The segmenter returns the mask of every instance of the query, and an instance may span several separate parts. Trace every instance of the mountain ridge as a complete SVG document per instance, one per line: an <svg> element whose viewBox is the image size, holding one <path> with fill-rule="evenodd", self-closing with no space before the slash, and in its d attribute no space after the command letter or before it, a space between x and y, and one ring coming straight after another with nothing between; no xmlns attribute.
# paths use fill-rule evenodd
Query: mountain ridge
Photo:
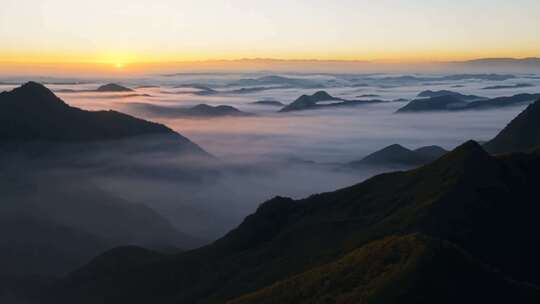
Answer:
<svg viewBox="0 0 540 304"><path fill-rule="evenodd" d="M141 303L150 298L157 303L221 303L260 289L279 281L329 263L375 240L397 234L420 233L456 244L477 259L520 281L540 283L540 279L533 275L540 266L532 263L540 248L531 244L531 239L537 239L528 226L539 208L525 198L534 191L540 165L540 155L531 154L517 155L506 158L492 157L477 142L469 141L434 162L414 170L379 175L359 184L333 192L314 195L299 201L278 197L263 204L238 227L211 245L164 260L143 268L146 276L159 279L159 286L142 278L139 271L110 274L106 281L87 282L68 277L64 282L68 288L56 293L65 295L68 303L84 294L114 295L118 298ZM504 205L513 197L522 207L509 210ZM520 220L502 228L498 223L503 218ZM499 243L504 241L507 246L501 250ZM55 301L61 304L63 299L55 297ZM217 274L208 269L221 269ZM97 299L89 299L89 303L96 303ZM133 289L138 291L136 296L132 295ZM193 281L195 277L205 278Z"/></svg>

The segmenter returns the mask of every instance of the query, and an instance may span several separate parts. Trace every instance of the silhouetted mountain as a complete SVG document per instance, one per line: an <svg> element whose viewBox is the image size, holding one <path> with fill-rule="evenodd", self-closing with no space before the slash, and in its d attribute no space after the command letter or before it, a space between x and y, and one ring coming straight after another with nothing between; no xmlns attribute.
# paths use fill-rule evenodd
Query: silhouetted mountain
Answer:
<svg viewBox="0 0 540 304"><path fill-rule="evenodd" d="M41 276L64 275L89 261L98 254L113 247L115 243L87 232L46 220L25 216L12 216L6 217L0 214L0 228L4 232L0 242L0 266L2 270L0 278L31 276Z"/></svg>
<svg viewBox="0 0 540 304"><path fill-rule="evenodd" d="M469 104L467 101L465 101L458 97L450 95L445 95L436 97L417 99L413 100L403 107L397 110L397 113L410 112L438 111L461 110L466 109Z"/></svg>
<svg viewBox="0 0 540 304"><path fill-rule="evenodd" d="M486 99L488 98L472 95L464 95L460 93L452 91L445 90L435 91L427 90L418 94L418 97L426 97L431 98L435 97L450 96L456 97L463 101L470 101Z"/></svg>
<svg viewBox="0 0 540 304"><path fill-rule="evenodd" d="M101 92L132 92L133 90L129 88L113 83L109 83L101 86L96 89L96 91Z"/></svg>
<svg viewBox="0 0 540 304"><path fill-rule="evenodd" d="M56 96L48 89L42 85L34 82L29 82L11 91L0 93L0 139L3 144L14 142L47 141L52 142L81 142L115 140L140 136L156 135L163 136L174 140L179 152L185 151L200 154L207 154L202 149L184 137L163 125L147 121L114 111L100 111L92 112L69 106Z"/></svg>
<svg viewBox="0 0 540 304"><path fill-rule="evenodd" d="M364 289L377 300L368 302L400 303L402 297L406 303L433 303L436 293L443 292L442 303L448 303L458 295L466 295L467 299L483 299L490 290L489 300L508 299L513 294L519 303L537 303L538 292L536 288L511 282L505 279L540 284L538 256L540 252L537 215L540 209L535 198L540 177L540 153L492 157L475 142L467 142L434 162L414 170L380 175L355 186L298 200L277 197L263 204L237 228L212 244L202 248L129 269L116 265L103 276L83 268L63 280L51 293L49 303L223 303L288 279L262 294L277 303L282 299L289 301L299 290L293 290L280 294L282 284L302 281L295 288L305 287L309 292L321 280L317 273L328 272L328 280L317 290L325 291L323 296L348 296L347 291L360 295ZM427 238L388 239L367 245L376 240L414 233L424 234ZM339 260L345 263L357 263L349 270L353 278L340 271ZM342 282L350 284L345 292Z"/></svg>
<svg viewBox="0 0 540 304"><path fill-rule="evenodd" d="M370 103L374 103L385 102L381 100L347 100L331 96L331 95L324 91L319 91L312 95L303 95L290 104L282 108L279 112L289 112L316 109L334 107L350 106L366 104ZM333 103L323 103L328 101Z"/></svg>
<svg viewBox="0 0 540 304"><path fill-rule="evenodd" d="M526 83L517 83L519 84L509 85L501 85L484 87L483 90L491 90L504 89L508 89L523 88L534 87L534 85Z"/></svg>
<svg viewBox="0 0 540 304"><path fill-rule="evenodd" d="M218 94L219 92L205 85L201 84L181 84L183 85L178 85L173 88L189 88L198 90L192 93L201 96L206 96Z"/></svg>
<svg viewBox="0 0 540 304"><path fill-rule="evenodd" d="M374 94L363 94L356 97L361 98L377 98L382 96L375 94Z"/></svg>
<svg viewBox="0 0 540 304"><path fill-rule="evenodd" d="M413 100L403 107L398 109L397 113L412 112L441 111L452 111L475 110L506 107L532 102L540 97L540 94L519 94L507 97L501 97L472 101L468 101L454 95L447 95Z"/></svg>
<svg viewBox="0 0 540 304"><path fill-rule="evenodd" d="M0 172L4 177L0 182L0 226L4 227L3 231L11 231L13 238L2 238L0 244L13 259L0 261L10 264L14 275L24 275L30 273L45 275L61 274L88 261L91 256L113 246L132 244L144 246L195 248L203 242L179 232L163 217L145 205L126 201L104 191L94 184L94 175L102 169L105 176L121 175L125 178L140 178L139 170L146 165L132 160L148 159L158 153L170 152L183 158L187 153L208 158L208 154L185 138L166 127L112 111L89 112L69 106L40 84L31 82L9 92L0 92ZM20 219L30 222L20 236L12 219ZM160 170L155 169L151 172L155 178L159 178Z"/></svg>
<svg viewBox="0 0 540 304"><path fill-rule="evenodd" d="M311 95L303 95L290 104L281 109L280 112L286 112L302 110L307 109L311 109L317 107L317 103L324 101L341 101L342 99L334 97L324 91L319 91Z"/></svg>
<svg viewBox="0 0 540 304"><path fill-rule="evenodd" d="M284 104L278 101L268 100L259 100L261 101L256 101L251 103L251 104L260 105L277 106L283 106Z"/></svg>
<svg viewBox="0 0 540 304"><path fill-rule="evenodd" d="M504 128L497 136L485 144L484 146L489 152L494 153L525 152L535 148L540 145L540 99L534 103L530 105Z"/></svg>
<svg viewBox="0 0 540 304"><path fill-rule="evenodd" d="M429 146L421 147L413 151L418 155L420 155L426 158L430 158L432 162L433 161L447 153L448 151L443 148L438 146L432 145L433 146Z"/></svg>
<svg viewBox="0 0 540 304"><path fill-rule="evenodd" d="M435 160L445 154L447 151L437 146L423 147L413 151L397 144L395 144L384 148L369 155L359 161L352 162L347 166L351 166L355 167L368 165L387 166L416 166L428 163Z"/></svg>
<svg viewBox="0 0 540 304"><path fill-rule="evenodd" d="M139 103L130 103L126 105L131 109L142 112L151 117L174 117L197 118L207 118L233 116L252 116L253 114L241 111L232 106L224 105L213 106L205 104L201 104L191 107L179 107L161 106L153 104Z"/></svg>

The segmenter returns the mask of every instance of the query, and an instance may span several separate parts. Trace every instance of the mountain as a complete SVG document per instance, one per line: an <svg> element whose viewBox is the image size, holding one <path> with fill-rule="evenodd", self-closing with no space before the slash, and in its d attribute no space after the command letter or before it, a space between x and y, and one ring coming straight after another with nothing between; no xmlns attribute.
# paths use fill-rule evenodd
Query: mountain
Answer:
<svg viewBox="0 0 540 304"><path fill-rule="evenodd" d="M430 158L431 160L432 161L442 156L448 152L448 151L441 147L434 145L430 146L425 146L414 150L415 153L425 158Z"/></svg>
<svg viewBox="0 0 540 304"><path fill-rule="evenodd" d="M163 157L167 153L190 162L193 154L208 160L209 155L186 138L164 126L112 111L89 112L69 106L41 84L30 82L9 92L0 93L0 173L3 177L0 181L0 229L10 235L0 238L0 284L22 286L13 280L21 276L59 276L88 262L90 258L115 246L134 245L162 248L178 247L185 249L198 247L205 242L178 231L168 220L143 203L124 200L98 186L99 181L109 178L119 181L143 180L143 174L150 174L155 180L163 174L157 156ZM168 163L175 176L193 174ZM0 291L0 303L3 298Z"/></svg>
<svg viewBox="0 0 540 304"><path fill-rule="evenodd" d="M471 105L467 108L472 109L497 108L516 105L533 102L539 98L540 98L540 93L534 94L523 93L521 94L517 94L512 96L504 97L498 97L490 99L473 102L472 101Z"/></svg>
<svg viewBox="0 0 540 304"><path fill-rule="evenodd" d="M519 84L507 85L501 85L484 87L483 90L489 90L508 89L523 88L534 87L535 85L527 83L517 83Z"/></svg>
<svg viewBox="0 0 540 304"><path fill-rule="evenodd" d="M295 78L287 77L276 75L269 75L256 78L250 78L242 79L234 81L229 84L231 86L282 86L302 88L317 88L322 86L320 83L313 80L299 78Z"/></svg>
<svg viewBox="0 0 540 304"><path fill-rule="evenodd" d="M98 87L96 90L96 91L101 92L132 92L133 90L129 88L113 83L109 83Z"/></svg>
<svg viewBox="0 0 540 304"><path fill-rule="evenodd" d="M143 204L130 202L114 196L92 184L92 180L80 174L62 176L50 174L43 176L28 174L17 175L8 170L1 170L3 174L12 181L8 183L0 183L1 186L10 188L0 190L4 203L0 208L0 218L21 217L28 217L53 222L59 225L76 229L103 239L108 239L112 245L130 244L155 247L178 246L186 248L192 248L202 245L201 241L179 232L165 219L155 211ZM21 170L29 170L24 166L19 166ZM43 169L35 166L35 171Z"/></svg>
<svg viewBox="0 0 540 304"><path fill-rule="evenodd" d="M540 177L540 152L494 157L471 140L435 161L417 169L380 175L359 184L333 192L319 194L300 200L278 197L264 203L238 227L211 245L137 266L124 268L117 264L113 268L97 271L84 267L71 274L50 290L47 303L224 303L258 291L264 296L255 298L274 303L305 290L308 298L313 284L324 282L319 289L330 297L354 295L372 296L367 303L432 303L439 290L444 295L466 295L466 301L487 297L495 301L514 295L519 303L537 303L540 280L538 256L540 252L537 215L540 209L535 198ZM300 281L298 289L285 291L280 287L268 292L268 287ZM346 273L340 270L340 263L358 263ZM425 235L417 238L392 239L410 234ZM344 279L348 272L353 276L349 281ZM329 275L324 279L319 276L321 272ZM342 282L349 282L348 288L341 286ZM361 257L372 252L368 259ZM403 262L409 256L411 263Z"/></svg>
<svg viewBox="0 0 540 304"><path fill-rule="evenodd" d="M457 92L446 90L433 91L431 90L426 90L418 94L418 97L425 97L429 98L447 96L453 96L458 98L464 101L470 101L486 99L488 98L472 95L465 95Z"/></svg>
<svg viewBox="0 0 540 304"><path fill-rule="evenodd" d="M347 100L331 96L331 95L324 91L319 91L312 95L303 95L298 98L290 104L282 108L279 112L288 112L317 109L333 107L350 106L366 104L370 103L374 103L385 102L381 100ZM332 102L330 103L322 103L324 102Z"/></svg>
<svg viewBox="0 0 540 304"><path fill-rule="evenodd" d="M414 112L439 111L452 111L475 110L498 108L517 105L532 102L540 97L540 94L528 94L524 93L506 97L500 97L488 99L483 99L472 101L463 98L458 95L445 95L413 100L403 107L397 110L397 113Z"/></svg>
<svg viewBox="0 0 540 304"><path fill-rule="evenodd" d="M317 103L324 101L341 101L343 100L332 96L325 91L319 91L311 95L303 95L296 99L295 101L281 109L280 112L288 112L309 109L317 107Z"/></svg>
<svg viewBox="0 0 540 304"><path fill-rule="evenodd" d="M369 155L359 161L352 162L347 166L354 166L352 167L371 165L396 166L416 166L425 164L435 160L443 155L447 153L447 151L440 147L436 146L423 147L413 151L397 144L395 144L384 148Z"/></svg>
<svg viewBox="0 0 540 304"><path fill-rule="evenodd" d="M251 104L258 105L277 106L284 106L284 104L278 101L270 100L259 100L261 101L256 101L251 103Z"/></svg>
<svg viewBox="0 0 540 304"><path fill-rule="evenodd" d="M484 146L488 152L499 154L499 153L522 152L531 150L540 145L540 99L534 103L530 105L520 114L507 125L496 137L484 144Z"/></svg>
<svg viewBox="0 0 540 304"><path fill-rule="evenodd" d="M226 105L210 106L212 105L202 104L196 105L192 107L179 107L161 106L153 104L141 103L130 103L126 105L130 109L144 113L149 116L156 117L170 117L199 118L228 117L226 116L252 116L253 114L241 111L234 107Z"/></svg>
<svg viewBox="0 0 540 304"><path fill-rule="evenodd" d="M401 236L393 236L372 242L348 254L335 262L314 269L227 303L234 304L263 304L278 303L282 304L335 303L339 304L350 303L449 303L480 303L485 301L491 303L532 303L540 300L540 290L513 282L471 258L468 254L453 244L418 234ZM467 294L467 300L462 299L463 294Z"/></svg>
<svg viewBox="0 0 540 304"><path fill-rule="evenodd" d="M55 223L51 221L25 216L5 217L0 215L0 228L5 232L0 242L0 266L2 270L0 280L8 277L64 275L70 271L90 261L94 256L112 248L115 244L111 241L74 228Z"/></svg>
<svg viewBox="0 0 540 304"><path fill-rule="evenodd" d="M413 112L437 111L462 110L468 107L469 103L456 96L448 95L442 95L444 96L439 96L427 98L417 99L411 101L406 105L399 109L398 109L396 113Z"/></svg>
<svg viewBox="0 0 540 304"><path fill-rule="evenodd" d="M29 82L11 91L0 93L0 140L3 144L10 143L37 142L90 142L114 140L139 137L140 136L158 136L173 140L179 151L189 152L203 155L207 153L186 138L163 125L147 121L114 111L87 111L69 106L43 85L33 82Z"/></svg>
<svg viewBox="0 0 540 304"><path fill-rule="evenodd" d="M540 65L540 58L530 57L532 58L485 58L467 61L449 63L450 67L469 70L476 71L482 70L483 71L499 72L503 71L507 73L510 72L516 72L520 73L529 72L536 73Z"/></svg>

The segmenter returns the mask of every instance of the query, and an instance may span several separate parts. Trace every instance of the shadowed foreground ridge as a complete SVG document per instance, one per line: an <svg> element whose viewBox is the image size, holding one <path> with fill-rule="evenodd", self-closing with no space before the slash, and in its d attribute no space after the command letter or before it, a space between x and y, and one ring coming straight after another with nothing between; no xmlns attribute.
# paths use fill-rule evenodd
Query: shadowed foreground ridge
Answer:
<svg viewBox="0 0 540 304"><path fill-rule="evenodd" d="M534 103L530 105L504 128L495 138L485 144L485 148L492 153L506 153L522 151L528 151L537 147L540 142L540 99Z"/></svg>
<svg viewBox="0 0 540 304"><path fill-rule="evenodd" d="M306 276L305 288L318 284L321 279L304 272L324 270L329 273L327 286L341 286L338 265L341 258L353 264L359 278L378 278L367 287L351 286L354 298L369 291L359 298L369 303L432 303L436 294L426 291L426 285L447 294L458 290L470 300L485 297L494 303L512 295L522 303L536 303L539 295L535 285L540 284L538 257L540 250L536 215L540 210L536 197L540 173L540 155L536 153L493 157L475 142L470 141L432 163L415 170L380 175L354 186L333 192L316 195L297 201L285 198L276 198L263 204L236 229L209 246L130 268L121 267L118 271L80 269L64 279L49 292L48 303L223 303L275 284L293 284L286 280L296 275ZM292 300L300 290L279 289L275 287L261 291L266 303ZM379 247L386 243L404 249L394 255ZM368 260L345 257L354 253L374 255ZM329 296L342 294L339 290L327 290ZM446 289L443 278L449 278L453 284ZM259 299L256 293L240 300ZM416 244L420 244L428 249L419 253ZM421 234L425 236L400 238L408 234ZM456 267L445 265L450 260ZM514 283L508 279L529 284ZM383 242L367 245L376 240ZM467 282L476 284L473 289Z"/></svg>
<svg viewBox="0 0 540 304"><path fill-rule="evenodd" d="M276 303L287 304L316 303L412 303L494 303L509 302L530 303L540 300L540 291L531 287L511 281L471 258L467 253L450 243L417 234L397 237L393 236L372 242L348 254L337 261L309 271L228 303L233 304L263 304Z"/></svg>

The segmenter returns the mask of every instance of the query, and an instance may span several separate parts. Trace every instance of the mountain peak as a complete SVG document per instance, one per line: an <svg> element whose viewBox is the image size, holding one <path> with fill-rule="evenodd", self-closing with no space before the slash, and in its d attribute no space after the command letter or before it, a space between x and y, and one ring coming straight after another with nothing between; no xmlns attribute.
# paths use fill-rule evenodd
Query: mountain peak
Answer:
<svg viewBox="0 0 540 304"><path fill-rule="evenodd" d="M482 157L482 158L491 156L474 140L469 140L456 148L447 154L446 158L457 159L461 159L478 158Z"/></svg>
<svg viewBox="0 0 540 304"><path fill-rule="evenodd" d="M43 109L64 108L68 106L51 91L46 87L38 82L30 81L10 91L4 92L0 94L0 104L19 107L17 108L32 108L38 111Z"/></svg>
<svg viewBox="0 0 540 304"><path fill-rule="evenodd" d="M131 89L114 83L110 83L101 86L97 88L97 91L102 92L129 92L134 91Z"/></svg>
<svg viewBox="0 0 540 304"><path fill-rule="evenodd" d="M335 98L329 94L325 91L319 91L314 94L311 96L317 100L330 100Z"/></svg>
<svg viewBox="0 0 540 304"><path fill-rule="evenodd" d="M119 112L111 111L87 111L67 105L51 91L41 84L34 82L29 82L19 87L7 92L0 93L0 142L5 143L15 143L35 141L64 142L76 142L114 140L146 135L159 135L168 136L188 151L195 151L199 152L203 150L184 137L163 125L136 118Z"/></svg>
<svg viewBox="0 0 540 304"><path fill-rule="evenodd" d="M496 167L492 165L496 160L476 142L472 140L470 140L456 148L439 159L427 166L427 170L434 170L440 174L446 175L449 172L459 173L458 176L467 172L484 175L489 171L491 171Z"/></svg>

